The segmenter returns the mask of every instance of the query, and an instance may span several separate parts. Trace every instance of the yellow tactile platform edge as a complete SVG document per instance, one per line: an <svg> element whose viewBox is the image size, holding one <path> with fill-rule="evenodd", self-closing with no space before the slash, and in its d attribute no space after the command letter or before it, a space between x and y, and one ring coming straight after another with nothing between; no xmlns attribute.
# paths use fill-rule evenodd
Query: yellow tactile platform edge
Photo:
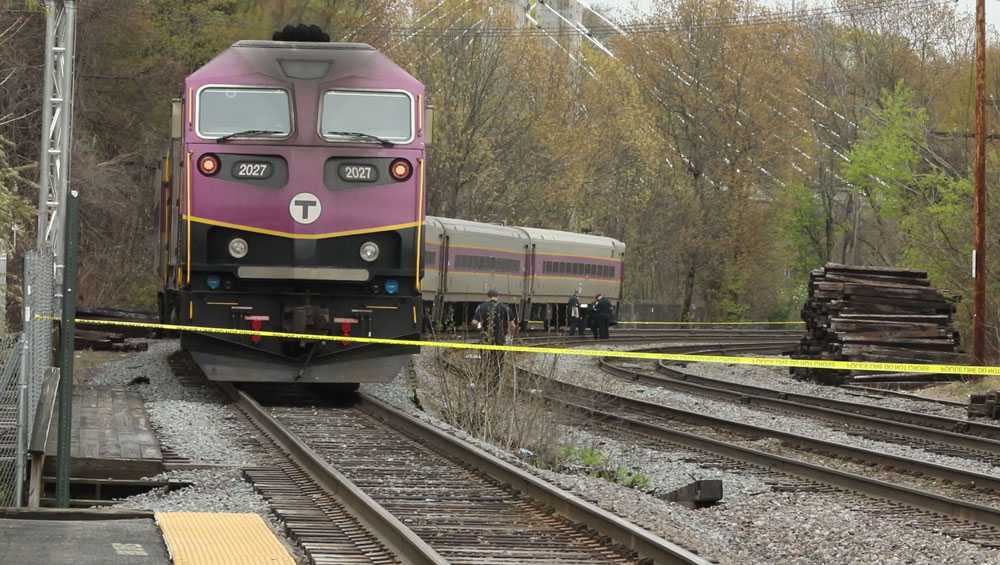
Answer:
<svg viewBox="0 0 1000 565"><path fill-rule="evenodd" d="M229 513L157 512L154 518L161 531L173 564L180 565L295 565L295 561L286 549L275 536L259 515L251 513Z"/></svg>

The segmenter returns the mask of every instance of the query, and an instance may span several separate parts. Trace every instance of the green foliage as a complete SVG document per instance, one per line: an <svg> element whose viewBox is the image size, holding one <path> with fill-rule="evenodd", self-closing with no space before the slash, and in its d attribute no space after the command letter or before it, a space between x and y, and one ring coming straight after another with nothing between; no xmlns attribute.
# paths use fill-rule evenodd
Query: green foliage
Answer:
<svg viewBox="0 0 1000 565"><path fill-rule="evenodd" d="M26 172L33 169L33 165L12 166L8 156L16 149L14 143L0 136L0 225L3 230L0 234L0 242L9 241L12 236L11 230L17 229L22 233L27 234L27 227L33 217L35 209L28 200L19 194L19 188L26 187L34 187L34 184L25 177Z"/></svg>
<svg viewBox="0 0 1000 565"><path fill-rule="evenodd" d="M829 260L825 234L826 224L826 216L821 197L801 183L794 183L786 187L783 196L784 212L779 222L779 237L791 251L791 265L798 273L805 273Z"/></svg>
<svg viewBox="0 0 1000 565"><path fill-rule="evenodd" d="M883 232L895 234L895 245L882 247L886 256L909 266L928 269L933 279L947 283L955 278L948 273L960 265L964 268L971 253L971 226L969 221L972 204L972 187L968 179L954 176L935 165L929 165L921 158L921 150L928 145L927 131L928 111L916 105L912 91L899 82L893 91L882 93L881 107L863 122L863 136L850 153L851 163L844 168L844 175L868 195L877 224Z"/></svg>
<svg viewBox="0 0 1000 565"><path fill-rule="evenodd" d="M600 450L590 447L579 447L571 445L565 445L558 452L557 460L551 465L542 465L566 471L579 472L596 478L600 478L626 487L644 491L652 489L652 481L650 477L636 469L624 466L618 466L611 464L609 456Z"/></svg>
<svg viewBox="0 0 1000 565"><path fill-rule="evenodd" d="M650 477L634 469L623 467L619 467L615 473L615 482L629 488L633 488L638 490L647 491L652 487L652 482Z"/></svg>
<svg viewBox="0 0 1000 565"><path fill-rule="evenodd" d="M914 106L914 93L900 81L892 92L883 92L880 108L862 122L863 137L854 145L849 156L851 161L844 167L844 177L857 188L867 195L873 207L887 219L899 219L908 213L913 194L913 188L921 176L917 169L921 159L918 147L926 142L925 130L928 119L927 110Z"/></svg>

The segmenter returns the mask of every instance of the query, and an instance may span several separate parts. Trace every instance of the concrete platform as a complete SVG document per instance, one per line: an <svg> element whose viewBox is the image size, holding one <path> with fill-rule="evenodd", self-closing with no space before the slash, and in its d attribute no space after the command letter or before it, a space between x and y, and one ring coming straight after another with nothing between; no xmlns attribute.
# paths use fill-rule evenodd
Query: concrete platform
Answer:
<svg viewBox="0 0 1000 565"><path fill-rule="evenodd" d="M170 559L159 529L150 515L145 518L143 513L105 514L93 511L49 512L26 512L20 513L2 513L0 519L0 565L170 565Z"/></svg>
<svg viewBox="0 0 1000 565"><path fill-rule="evenodd" d="M137 479L155 475L163 470L163 458L157 439L151 430L142 399L138 394L119 387L97 386L74 386L71 449L71 476L89 478ZM45 448L44 475L55 476L58 413L53 416Z"/></svg>

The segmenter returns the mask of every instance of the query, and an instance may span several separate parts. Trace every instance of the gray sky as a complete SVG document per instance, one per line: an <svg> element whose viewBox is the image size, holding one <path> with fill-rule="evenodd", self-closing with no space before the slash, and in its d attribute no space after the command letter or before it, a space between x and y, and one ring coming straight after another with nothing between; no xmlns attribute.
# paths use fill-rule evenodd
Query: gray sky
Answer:
<svg viewBox="0 0 1000 565"><path fill-rule="evenodd" d="M590 4L609 6L620 9L625 14L633 13L637 10L643 11L648 10L654 4L653 0L589 0ZM1000 30L1000 0L986 0L987 25L996 29ZM973 14L975 10L975 0L956 0L960 10ZM801 6L805 4L820 5L829 5L830 1L818 0L794 0L796 5ZM765 3L777 6L789 7L793 4L793 0L761 0Z"/></svg>

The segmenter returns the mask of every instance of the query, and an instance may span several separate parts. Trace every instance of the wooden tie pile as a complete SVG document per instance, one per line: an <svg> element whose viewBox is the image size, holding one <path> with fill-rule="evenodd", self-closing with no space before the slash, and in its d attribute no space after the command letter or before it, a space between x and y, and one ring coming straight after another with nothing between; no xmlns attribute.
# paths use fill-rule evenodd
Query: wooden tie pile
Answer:
<svg viewBox="0 0 1000 565"><path fill-rule="evenodd" d="M911 269L853 266L830 263L811 272L808 299L802 310L807 332L794 358L809 359L914 363L951 363L959 360L959 334L953 323L954 301L946 297L932 287L926 272ZM855 372L792 368L792 373L798 377L831 384L847 382L892 382L910 380L937 380L948 378L942 375L862 374Z"/></svg>

